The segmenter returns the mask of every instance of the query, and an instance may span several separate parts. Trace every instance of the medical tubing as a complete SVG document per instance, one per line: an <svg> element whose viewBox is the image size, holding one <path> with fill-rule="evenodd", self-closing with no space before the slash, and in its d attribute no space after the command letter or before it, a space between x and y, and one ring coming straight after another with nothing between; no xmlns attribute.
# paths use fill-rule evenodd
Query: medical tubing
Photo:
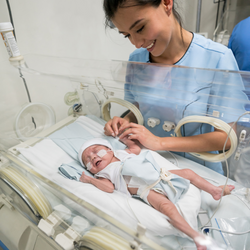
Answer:
<svg viewBox="0 0 250 250"><path fill-rule="evenodd" d="M102 112L103 118L105 121L109 121L111 119L110 114L110 110L108 110L109 104L109 103L113 102L121 105L122 106L126 107L128 109L132 112L133 112L136 118L139 125L143 125L144 121L143 117L139 109L133 104L125 100L124 100L117 98L110 98L103 104L102 108Z"/></svg>
<svg viewBox="0 0 250 250"><path fill-rule="evenodd" d="M209 229L219 231L225 233L231 234L238 235L246 234L250 232L250 230L243 232L234 232L218 229L220 228L208 227L204 227L202 230L202 234L205 229Z"/></svg>
<svg viewBox="0 0 250 250"><path fill-rule="evenodd" d="M22 79L25 87L29 102L31 103L31 100L29 92L25 78L24 79L23 75L21 71L21 68L18 68L20 75L20 76Z"/></svg>
<svg viewBox="0 0 250 250"><path fill-rule="evenodd" d="M17 40L17 38L15 32L15 28L13 19L12 14L11 8L9 2L9 0L6 0L6 2L7 6L10 19L10 21L13 27L13 32L16 42ZM28 88L26 82L25 77L24 79L23 75L21 71L21 69L19 66L19 70L20 76L22 79L24 83L25 87L29 102L31 102L31 100ZM35 128L36 126L33 116L32 119L33 124L34 122Z"/></svg>
<svg viewBox="0 0 250 250"><path fill-rule="evenodd" d="M179 163L176 157L172 152L168 151L167 151L174 159L176 163L175 165L178 167L179 167Z"/></svg>
<svg viewBox="0 0 250 250"><path fill-rule="evenodd" d="M247 207L250 211L250 208L246 202L244 200L240 199L240 197L239 196L235 194L230 194L236 197L242 201Z"/></svg>
<svg viewBox="0 0 250 250"><path fill-rule="evenodd" d="M222 230L217 228L209 227L202 227L202 228L201 232L203 233L205 229L209 229L216 230L222 232L231 234L240 235L245 234L250 232L250 230L243 232L239 232L237 233L229 231ZM205 225L209 223L214 215L217 211L220 204L221 203L219 203L217 207L215 212L214 213L211 217L210 219ZM232 194L231 195L235 196L243 202L248 208L250 211L250 207L242 200L237 196L239 195ZM224 190L223 188L223 192L224 194ZM222 197L221 197L220 201L221 201ZM228 178L227 179L228 181Z"/></svg>
<svg viewBox="0 0 250 250"><path fill-rule="evenodd" d="M200 228L202 228L208 224L212 219L216 212L218 211L224 192L226 186L229 178L229 169L227 159L225 158L225 160L227 172L227 176L225 184L223 188L221 197L217 206L217 207L212 215L208 221L208 222L201 226ZM250 112L248 111L239 116L237 120L233 123L227 135L227 137L224 144L223 148L223 152L224 158L225 156L225 148L229 138L231 132L236 123L240 120L240 118L247 114L250 114Z"/></svg>
<svg viewBox="0 0 250 250"><path fill-rule="evenodd" d="M2 35L5 41L10 58L9 60L13 63L14 62L18 62L19 64L18 70L19 70L20 77L22 78L24 85L28 98L28 99L31 104L31 100L30 95L26 81L21 71L21 67L20 62L23 61L23 57L21 55L16 43L17 39L15 32L14 24L12 16L11 8L8 0L6 0L6 2L8 9L10 19L10 23L4 23L6 24L2 27L6 27L5 28L3 31ZM34 117L31 117L33 123L35 128L35 130L37 126ZM8 39L12 39L12 43L8 42L11 41ZM8 50L7 46L8 48L7 44L9 44L9 50ZM14 39L11 37L14 36ZM3 34L6 33L6 35ZM25 64L26 66L28 65L26 64Z"/></svg>
<svg viewBox="0 0 250 250"><path fill-rule="evenodd" d="M22 78L25 88L28 98L30 104L32 102L31 99L27 84L25 78L24 78L20 67L18 68L20 75L21 79ZM34 124L35 130L37 126L35 120L33 116L31 116L32 122Z"/></svg>

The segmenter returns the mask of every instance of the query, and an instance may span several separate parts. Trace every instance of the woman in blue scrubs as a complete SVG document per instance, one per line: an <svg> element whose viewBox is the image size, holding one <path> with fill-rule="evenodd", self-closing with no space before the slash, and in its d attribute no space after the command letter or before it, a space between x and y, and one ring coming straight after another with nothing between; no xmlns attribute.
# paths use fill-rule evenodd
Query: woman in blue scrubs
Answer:
<svg viewBox="0 0 250 250"><path fill-rule="evenodd" d="M180 17L174 8L173 0L105 0L103 5L106 17L106 24L112 23L124 37L129 39L132 44L137 48L129 57L129 61L136 62L172 65L211 69L234 70L238 71L238 67L235 59L230 49L222 45L205 38L202 36L185 30L182 26ZM217 163L205 162L185 153L188 152L198 152L222 150L227 136L225 132L203 124L197 124L186 126L182 132L186 137L170 137L171 131L167 133L163 130L159 131L153 130L146 126L138 125L135 116L131 112L124 118L115 117L106 124L105 129L105 134L115 136L120 132L127 129L120 137L130 135L130 138L138 140L143 146L152 150L164 150L173 151L202 164L222 174L223 174L221 163ZM209 81L196 81L197 75L191 77L186 77L184 81L172 81L172 86L179 90L172 95L179 95L183 91L191 96L184 99L188 100L180 110L169 111L172 105L168 105L166 101L169 94L165 96L161 92L163 103L170 108L166 112L169 122L169 114L179 113L183 117L170 117L174 124L187 115L197 114L197 110L201 108L200 104L206 102L203 108L205 115L212 105L219 107L226 106L219 100L211 100L205 99L201 101L204 96L210 96L217 92L224 96L237 93L235 98L246 98L242 92L243 86L240 80L236 88L221 90L217 83L217 87L211 87L211 82L215 80L216 73L204 70L204 75L200 78L214 79ZM140 76L144 76L138 72L139 66L128 66L128 70L127 83L125 89L125 98L136 105L143 114L145 123L150 116L157 114L157 109L145 107L146 96L143 97L135 93L140 92L140 86L134 83L141 81ZM173 80L173 75L177 75L183 70L184 75L185 69L180 69L176 68L170 72ZM228 123L235 121L235 117L228 116L223 119ZM151 94L157 87L153 86L147 90ZM238 108L243 114L244 110L243 105ZM230 140L225 147L230 149ZM164 113L160 120L164 122ZM218 72L218 82L221 77ZM157 127L162 129L162 123ZM136 70L137 74L130 73ZM164 67L159 68L160 73ZM136 74L139 79L134 79ZM233 81L238 80L233 76ZM163 85L158 88L163 90ZM159 73L154 72L153 76ZM198 111L202 114L202 110ZM142 70L145 70L145 65ZM231 102L230 105L234 106Z"/></svg>

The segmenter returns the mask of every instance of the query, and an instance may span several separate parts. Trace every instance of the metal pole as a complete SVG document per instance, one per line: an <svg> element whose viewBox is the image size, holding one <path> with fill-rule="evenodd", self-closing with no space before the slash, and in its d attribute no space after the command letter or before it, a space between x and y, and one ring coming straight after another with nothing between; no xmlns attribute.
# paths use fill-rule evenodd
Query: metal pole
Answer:
<svg viewBox="0 0 250 250"><path fill-rule="evenodd" d="M196 28L196 33L199 33L200 31L200 26L201 12L202 0L198 0L197 7L197 13Z"/></svg>

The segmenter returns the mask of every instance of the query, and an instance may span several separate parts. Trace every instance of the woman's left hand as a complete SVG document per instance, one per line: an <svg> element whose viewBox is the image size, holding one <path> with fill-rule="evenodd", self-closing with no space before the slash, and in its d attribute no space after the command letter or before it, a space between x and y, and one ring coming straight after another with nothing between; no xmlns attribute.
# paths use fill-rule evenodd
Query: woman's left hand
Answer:
<svg viewBox="0 0 250 250"><path fill-rule="evenodd" d="M140 125L133 123L128 123L130 124L126 124L122 125L119 129L119 133L120 135L119 137L121 141L124 137L128 136L129 139L133 140L137 140L145 147L152 150L161 150L161 138L154 135L147 129L142 125Z"/></svg>

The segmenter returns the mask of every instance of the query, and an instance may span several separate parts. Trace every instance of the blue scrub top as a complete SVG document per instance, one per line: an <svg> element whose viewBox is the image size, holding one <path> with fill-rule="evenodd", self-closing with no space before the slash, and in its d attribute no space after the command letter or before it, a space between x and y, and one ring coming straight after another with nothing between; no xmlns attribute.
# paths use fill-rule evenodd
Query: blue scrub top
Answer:
<svg viewBox="0 0 250 250"><path fill-rule="evenodd" d="M246 71L250 71L250 17L248 17L237 24L234 28L229 41L228 47L232 50L238 64L240 70Z"/></svg>
<svg viewBox="0 0 250 250"><path fill-rule="evenodd" d="M244 88L240 76L237 74L229 73L226 77L224 72L208 70L206 69L221 69L234 70L238 71L238 67L231 50L221 44L217 43L205 38L201 35L193 34L193 39L188 49L184 55L175 65L184 66L188 66L188 68L168 67L155 64L128 64L125 89L125 99L133 103L137 102L144 119L144 126L157 136L164 137L170 136L175 131L165 132L162 127L165 121L170 121L176 124L183 118L187 116L194 115L219 114L219 118L228 123L236 121L241 114L244 113L244 104L238 100L248 100L243 92ZM193 123L182 126L182 136L191 136L214 131L213 127L207 124ZM216 163L206 162L195 157L187 153L178 152L176 153L208 167L223 175L222 163ZM149 52L145 48L141 48L134 51L129 57L129 61L138 62L149 63L150 59ZM147 120L152 117L160 119L160 124L152 128L147 125ZM202 68L197 70L196 68Z"/></svg>

